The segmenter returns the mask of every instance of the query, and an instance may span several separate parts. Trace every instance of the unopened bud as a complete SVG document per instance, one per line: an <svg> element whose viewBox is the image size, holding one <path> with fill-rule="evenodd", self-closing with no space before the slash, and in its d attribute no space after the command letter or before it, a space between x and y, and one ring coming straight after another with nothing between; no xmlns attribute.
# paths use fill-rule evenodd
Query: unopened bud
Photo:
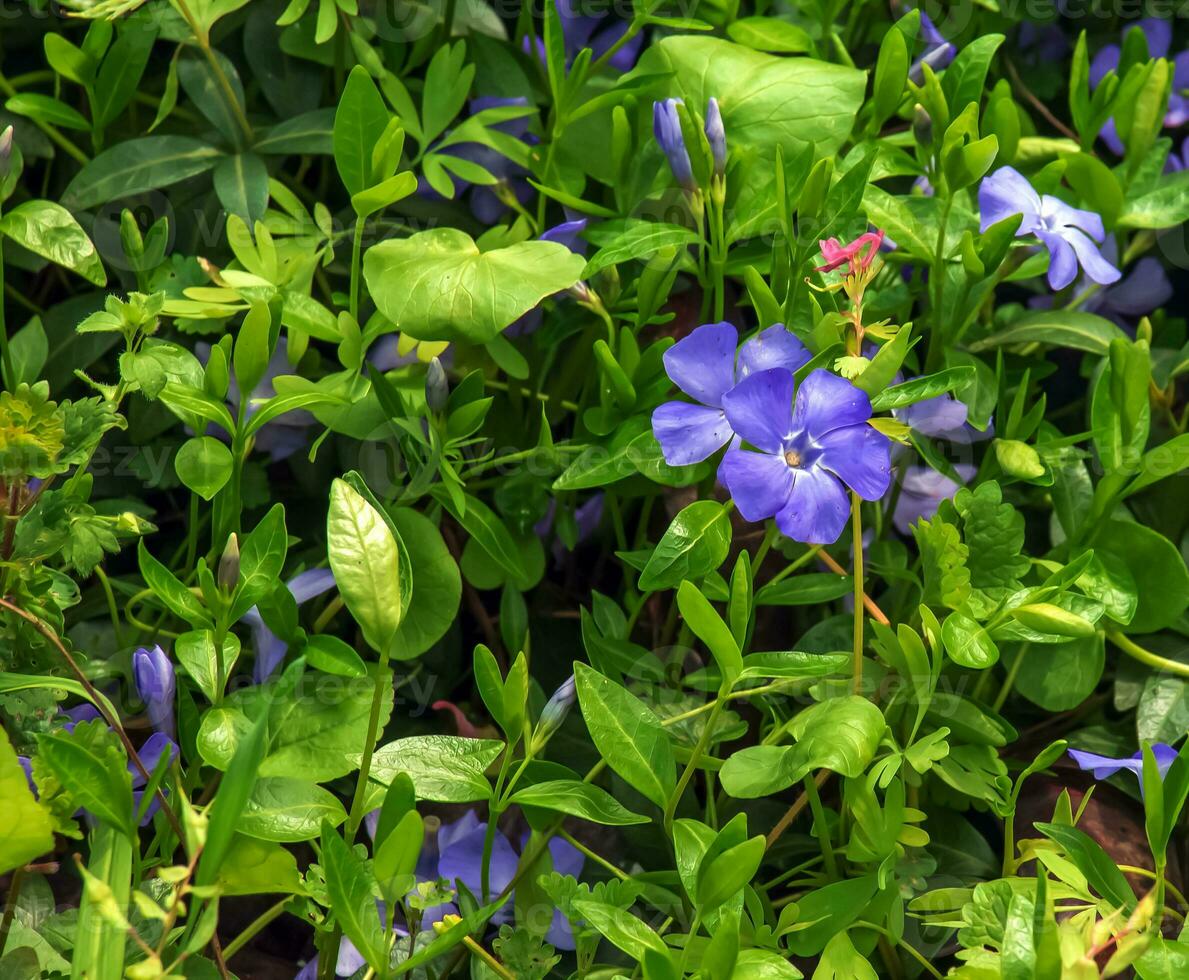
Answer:
<svg viewBox="0 0 1189 980"><path fill-rule="evenodd" d="M562 725L576 700L576 680L572 674L552 695L542 711L533 738L533 752L539 751Z"/></svg>
<svg viewBox="0 0 1189 980"><path fill-rule="evenodd" d="M914 108L912 129L915 140L923 147L931 147L933 143L933 125L931 117L923 105L917 103Z"/></svg>
<svg viewBox="0 0 1189 980"><path fill-rule="evenodd" d="M439 358L435 355L429 363L425 383L425 396L428 407L434 412L441 412L446 406L449 395L449 386L445 370Z"/></svg>
<svg viewBox="0 0 1189 980"><path fill-rule="evenodd" d="M1080 616L1054 604L1041 602L1025 605L1012 610L1011 615L1024 626L1046 634L1076 638L1082 638L1095 635L1096 631L1094 624Z"/></svg>
<svg viewBox="0 0 1189 980"><path fill-rule="evenodd" d="M239 580L240 568L240 553L236 533L231 533L219 563L217 579L219 587L229 592L235 588Z"/></svg>
<svg viewBox="0 0 1189 980"><path fill-rule="evenodd" d="M713 157L716 176L721 177L725 174L728 157L726 138L723 122L717 100L712 97L708 100L707 111L705 121L705 132Z"/></svg>
<svg viewBox="0 0 1189 980"><path fill-rule="evenodd" d="M8 161L11 155L13 143L14 129L12 125L8 125L0 135L0 163L4 163Z"/></svg>

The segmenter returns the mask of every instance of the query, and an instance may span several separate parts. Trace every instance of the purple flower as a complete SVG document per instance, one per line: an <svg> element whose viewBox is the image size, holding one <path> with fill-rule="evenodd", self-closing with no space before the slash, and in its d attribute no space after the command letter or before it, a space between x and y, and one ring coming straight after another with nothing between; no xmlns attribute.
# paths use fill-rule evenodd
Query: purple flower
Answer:
<svg viewBox="0 0 1189 980"><path fill-rule="evenodd" d="M1189 51L1182 51L1173 58L1173 80L1167 108L1163 123L1166 128L1177 128L1189 120L1189 99L1183 93L1189 86ZM1164 58L1168 56L1172 39L1172 24L1167 20L1156 18L1146 18L1125 28L1124 35L1137 25L1146 38L1149 57ZM1096 89L1108 72L1118 70L1122 47L1118 44L1111 44L1102 48L1092 60L1089 71L1089 84ZM1109 119L1099 134L1108 147L1119 156L1125 155L1125 147L1117 131L1114 119Z"/></svg>
<svg viewBox="0 0 1189 980"><path fill-rule="evenodd" d="M926 64L934 73L942 70L952 62L956 54L956 47L946 40L925 12L921 9L920 14L921 36L925 43L925 49L921 57L914 62L909 71L909 78L915 83L920 84L923 79L923 69Z"/></svg>
<svg viewBox="0 0 1189 980"><path fill-rule="evenodd" d="M795 391L793 373L780 367L750 375L723 396L723 406L732 429L759 452L731 448L725 455L718 473L743 517L752 522L775 516L778 528L789 537L805 543L828 544L838 539L848 520L849 506L844 484L866 500L878 500L888 489L891 477L890 440L867 424L872 412L868 395L847 381L820 368L811 372Z"/></svg>
<svg viewBox="0 0 1189 980"><path fill-rule="evenodd" d="M903 534L909 534L913 525L923 519L931 519L943 500L951 499L961 486L948 477L929 467L913 466L905 469L901 479L900 494L896 502L893 517L894 526ZM967 464L958 464L954 468L965 484L974 478L976 468Z"/></svg>
<svg viewBox="0 0 1189 980"><path fill-rule="evenodd" d="M1068 754L1081 769L1091 772L1095 780L1103 780L1122 770L1133 772L1139 781L1142 793L1143 754L1142 750L1129 757L1121 758L1112 758L1081 750L1069 749ZM1155 743L1150 746L1156 761L1160 777L1163 781L1173 761L1178 757L1178 751L1165 743Z"/></svg>
<svg viewBox="0 0 1189 980"><path fill-rule="evenodd" d="M1173 289L1162 263L1153 256L1143 256L1129 269L1118 282L1089 295L1081 302L1081 309L1106 317L1122 327L1134 331L1134 321L1166 303L1173 296ZM1117 261L1117 247L1113 238L1108 238L1101 250L1104 257L1113 264ZM1029 306L1033 308L1051 308L1054 302L1051 295L1030 297ZM1074 286L1075 293L1079 294L1089 285L1083 275Z"/></svg>
<svg viewBox="0 0 1189 980"><path fill-rule="evenodd" d="M256 657L253 672L254 683L263 684L281 663L289 645L273 633L265 623L257 607L253 606L241 619L251 627ZM299 605L326 592L335 587L334 575L329 569L315 568L300 573L288 582L287 586L295 601Z"/></svg>
<svg viewBox="0 0 1189 980"><path fill-rule="evenodd" d="M478 820L472 811L452 825L442 827L438 836L439 856L436 876L461 883L482 902L482 856L487 824ZM495 834L489 868L489 901L503 891L515 876L519 863L519 854L505 835L497 830ZM566 841L555 837L548 844L554 870L560 874L578 876L584 864L584 855ZM570 925L560 910L555 910L552 923L545 937L546 942L561 950L573 950L575 945ZM513 915L513 896L509 896L507 904L492 917L492 924L511 922ZM520 843L522 849L527 840L526 834Z"/></svg>
<svg viewBox="0 0 1189 980"><path fill-rule="evenodd" d="M141 701L145 704L150 722L157 732L172 735L175 729L174 716L174 702L176 691L176 681L174 667L168 656L159 645L154 645L151 649L142 647L133 654L132 661L133 678Z"/></svg>
<svg viewBox="0 0 1189 980"><path fill-rule="evenodd" d="M441 152L480 166L498 180L502 181L521 203L527 203L535 193L527 181L527 171L498 151L484 144L467 142L449 145ZM475 185L470 196L471 211L477 220L486 225L495 225L509 208L490 186ZM479 96L468 103L469 114L473 116L487 109L511 106L528 106L527 97L515 97ZM490 124L488 128L505 134L523 142L532 142L529 131L530 117L525 116ZM452 173L451 178L457 193L472 185ZM431 196L438 196L430 187L424 192Z"/></svg>
<svg viewBox="0 0 1189 980"><path fill-rule="evenodd" d="M579 237L587 225L587 219L581 218L564 222L550 228L541 233L538 237L540 241L548 241L565 245L569 250L579 255L586 255L587 243Z"/></svg>
<svg viewBox="0 0 1189 980"><path fill-rule="evenodd" d="M791 372L807 363L811 356L802 343L782 325L776 324L762 331L744 343L737 353L738 333L732 324L721 322L699 326L665 352L663 358L667 374L680 390L695 400L697 404L673 401L662 404L652 414L652 425L666 462L672 465L689 465L706 459L731 439L732 431L724 410L724 396L739 382L757 372L772 368L784 368Z"/></svg>
<svg viewBox="0 0 1189 980"><path fill-rule="evenodd" d="M585 47L590 47L594 59L599 58L621 38L628 28L628 24L620 19L598 14L583 14L578 11L583 0L559 0L557 7L561 20L566 50L571 57ZM608 63L619 72L629 71L636 63L644 39L641 33L626 42L612 57Z"/></svg>
<svg viewBox="0 0 1189 980"><path fill-rule="evenodd" d="M704 130L709 144L714 162L716 176L721 177L725 174L728 156L725 131L718 103L716 98L712 97L708 101Z"/></svg>
<svg viewBox="0 0 1189 980"><path fill-rule="evenodd" d="M671 99L654 102L653 122L655 138L668 160L670 168L678 184L686 191L692 193L697 189L683 135L680 118L677 108L679 100Z"/></svg>
<svg viewBox="0 0 1189 980"><path fill-rule="evenodd" d="M1022 175L1012 167L1001 167L982 181L978 193L981 218L980 230L984 232L993 225L1014 215L1023 215L1016 236L1035 234L1051 253L1047 280L1053 290L1063 289L1077 278L1079 264L1088 278L1103 286L1120 279L1120 271L1104 258L1095 244L1104 242L1105 233L1100 216L1092 212L1074 208L1052 195L1039 195Z"/></svg>
<svg viewBox="0 0 1189 980"><path fill-rule="evenodd" d="M150 776L154 773L163 755L168 753L169 759L167 765L172 766L179 756L179 748L175 742L160 732L155 732L141 747L137 753L144 768ZM144 796L146 781L139 768L129 761L128 769L131 774L134 804L134 812L139 811ZM160 802L154 797L140 821L140 826L147 826L159 807ZM166 791L163 786L162 793Z"/></svg>

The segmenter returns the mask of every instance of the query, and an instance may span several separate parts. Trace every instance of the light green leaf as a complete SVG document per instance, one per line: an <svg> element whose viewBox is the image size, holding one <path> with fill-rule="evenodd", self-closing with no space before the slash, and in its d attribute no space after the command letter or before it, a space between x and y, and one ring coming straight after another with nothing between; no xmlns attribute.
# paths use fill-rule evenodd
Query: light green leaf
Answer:
<svg viewBox="0 0 1189 980"><path fill-rule="evenodd" d="M629 811L612 796L597 786L577 780L550 780L529 786L516 792L511 798L510 802L523 806L537 807L571 815L600 824L612 826L625 826L650 822L649 818Z"/></svg>
<svg viewBox="0 0 1189 980"><path fill-rule="evenodd" d="M34 797L6 733L0 730L0 875L24 865L52 849L54 844L52 824L49 817Z"/></svg>
<svg viewBox="0 0 1189 980"><path fill-rule="evenodd" d="M98 286L106 286L107 276L94 244L71 214L59 204L42 200L27 201L4 213L0 223L0 231L19 245L55 263L71 270Z"/></svg>

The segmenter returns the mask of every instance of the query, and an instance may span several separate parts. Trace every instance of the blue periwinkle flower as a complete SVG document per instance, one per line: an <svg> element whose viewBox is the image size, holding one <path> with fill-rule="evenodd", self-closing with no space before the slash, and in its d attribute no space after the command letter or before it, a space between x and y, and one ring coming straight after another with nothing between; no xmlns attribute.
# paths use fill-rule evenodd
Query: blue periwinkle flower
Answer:
<svg viewBox="0 0 1189 980"><path fill-rule="evenodd" d="M148 717L154 729L167 735L174 734L174 702L176 691L176 681L174 667L168 656L158 644L150 648L140 648L133 654L132 661L133 678L139 696L146 706Z"/></svg>
<svg viewBox="0 0 1189 980"><path fill-rule="evenodd" d="M698 404L673 401L662 404L653 412L652 425L666 462L671 465L689 465L706 459L731 439L732 431L723 408L723 398L738 382L756 372L777 367L795 371L810 360L811 355L801 342L782 325L776 324L762 331L744 343L737 353L738 332L730 323L720 322L700 326L664 353L663 360L669 378Z"/></svg>
<svg viewBox="0 0 1189 980"><path fill-rule="evenodd" d="M668 99L655 102L653 115L654 133L658 143L666 156L674 176L680 186L691 193L697 189L693 176L691 163L684 141L680 118L677 110L678 100Z"/></svg>
<svg viewBox="0 0 1189 980"><path fill-rule="evenodd" d="M1134 773L1139 781L1142 793L1143 754L1141 750L1131 756L1122 758L1114 758L1076 749L1069 749L1068 754L1081 769L1091 772L1095 780L1104 780L1118 772L1124 770ZM1154 743L1151 748L1162 781L1178 754L1177 750L1165 743Z"/></svg>
<svg viewBox="0 0 1189 980"><path fill-rule="evenodd" d="M707 111L705 121L705 132L711 151L717 176L721 177L725 174L728 157L725 131L718 103L716 98L711 97L708 101Z"/></svg>
<svg viewBox="0 0 1189 980"><path fill-rule="evenodd" d="M1051 253L1047 280L1053 290L1063 289L1076 279L1079 265L1089 279L1101 286L1116 282L1122 273L1101 254L1098 247L1106 237L1101 217L1093 212L1074 208L1055 196L1038 194L1024 176L1011 167L1001 167L982 181L978 194L981 219L980 230L984 232L993 225L1015 215L1023 216L1016 236L1035 234Z"/></svg>
<svg viewBox="0 0 1189 980"><path fill-rule="evenodd" d="M867 423L873 413L868 395L848 381L822 369L813 370L796 389L792 372L776 367L747 377L723 397L723 406L732 430L759 451L729 449L717 473L726 485L742 517L752 522L774 517L781 532L795 540L812 544L830 544L838 539L849 517L848 486L865 500L877 500L887 492L891 478L890 441Z"/></svg>

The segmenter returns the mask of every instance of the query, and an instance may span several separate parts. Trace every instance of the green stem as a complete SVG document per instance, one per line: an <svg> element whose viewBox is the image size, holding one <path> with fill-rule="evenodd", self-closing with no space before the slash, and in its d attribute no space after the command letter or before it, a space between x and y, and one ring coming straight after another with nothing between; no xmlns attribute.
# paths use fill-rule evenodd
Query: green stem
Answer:
<svg viewBox="0 0 1189 980"><path fill-rule="evenodd" d="M1025 642L1021 646L993 703L992 708L995 712L999 712L1010 693L1029 647L1029 643Z"/></svg>
<svg viewBox="0 0 1189 980"><path fill-rule="evenodd" d="M290 900L287 896L270 907L247 926L224 950L224 961L228 961L253 938L269 924L283 913Z"/></svg>
<svg viewBox="0 0 1189 980"><path fill-rule="evenodd" d="M1164 670L1182 677L1189 677L1189 665L1160 656L1140 646L1118 630L1108 629L1105 634L1115 645L1125 653L1142 663L1157 670Z"/></svg>
<svg viewBox="0 0 1189 980"><path fill-rule="evenodd" d="M951 192L947 197L944 205L936 243L931 282L935 296L933 304L933 329L931 333L928 360L931 371L944 349L944 330L941 322L945 275L944 260L945 236L949 218L955 198Z"/></svg>
<svg viewBox="0 0 1189 980"><path fill-rule="evenodd" d="M631 876L589 848L563 829L557 834L581 853L595 863L599 865L621 880L628 880Z"/></svg>
<svg viewBox="0 0 1189 980"><path fill-rule="evenodd" d="M0 919L0 956L4 952L24 878L25 872L23 865L13 870L11 877L2 919Z"/></svg>
<svg viewBox="0 0 1189 980"><path fill-rule="evenodd" d="M5 387L15 387L17 382L14 370L10 349L4 305L4 294L0 291L0 360L3 370ZM0 233L0 290L3 289L5 274L3 259L3 237Z"/></svg>
<svg viewBox="0 0 1189 980"><path fill-rule="evenodd" d="M249 146L253 141L253 131L244 111L229 81L210 44L209 35L199 24L190 10L185 0L171 0L186 21L193 35L210 67L224 98L233 114Z"/></svg>
<svg viewBox="0 0 1189 980"><path fill-rule="evenodd" d="M673 821L676 809L685 790L692 778L713 734L726 697L730 692L723 691L715 702L710 715L694 748L679 780L666 805L664 815L664 825L667 834L671 835Z"/></svg>
<svg viewBox="0 0 1189 980"><path fill-rule="evenodd" d="M360 216L356 219L352 246L350 276L350 303L349 307L352 318L359 323L360 282L362 243L365 221L364 216Z"/></svg>
<svg viewBox="0 0 1189 980"><path fill-rule="evenodd" d="M815 835L819 844L828 874L831 880L838 880L838 870L834 853L828 825L816 782L812 776L806 775L803 782L813 816Z"/></svg>
<svg viewBox="0 0 1189 980"><path fill-rule="evenodd" d="M852 683L853 692L858 695L862 688L863 673L864 615L864 562L860 499L857 493L852 490L853 562L854 608Z"/></svg>
<svg viewBox="0 0 1189 980"><path fill-rule="evenodd" d="M351 846L364 815L363 808L383 703L385 685L391 686L391 676L389 670L389 648L386 644L384 649L380 654L368 724L367 733L351 807L346 826L346 843Z"/></svg>

